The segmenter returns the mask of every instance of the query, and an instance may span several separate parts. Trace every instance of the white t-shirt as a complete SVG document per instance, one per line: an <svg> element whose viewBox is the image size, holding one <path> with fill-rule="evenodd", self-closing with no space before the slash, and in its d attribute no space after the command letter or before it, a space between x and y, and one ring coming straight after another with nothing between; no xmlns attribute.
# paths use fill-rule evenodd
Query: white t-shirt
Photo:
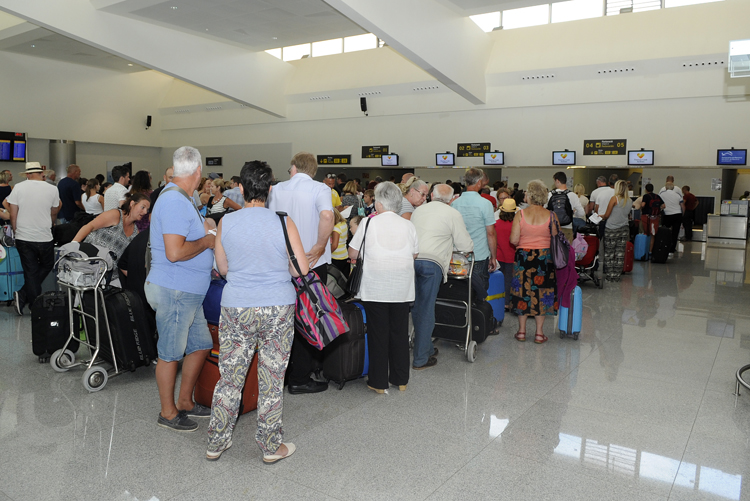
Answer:
<svg viewBox="0 0 750 501"><path fill-rule="evenodd" d="M567 193L573 212L572 218L580 217L585 219L585 212L577 195L574 192L570 191ZM548 192L548 203L551 198L553 192L561 192L565 190L554 190ZM560 227L567 228L572 228L572 221L570 224Z"/></svg>
<svg viewBox="0 0 750 501"><path fill-rule="evenodd" d="M349 246L361 252L361 246L366 227L367 234L364 252L364 265L360 290L358 296L363 301L400 303L414 301L415 296L414 255L418 253L418 241L416 229L412 223L393 212L389 211L369 219L369 225L365 219L360 224Z"/></svg>
<svg viewBox="0 0 750 501"><path fill-rule="evenodd" d="M586 207L589 203L589 199L584 195L582 195L578 197L581 205L581 211L580 213L576 212L574 215L574 218L586 219L586 213L585 215Z"/></svg>
<svg viewBox="0 0 750 501"><path fill-rule="evenodd" d="M125 198L125 197L128 192L128 188L119 183L115 183L105 192L104 199L104 206L103 210L105 211L114 209L118 209L120 204Z"/></svg>
<svg viewBox="0 0 750 501"><path fill-rule="evenodd" d="M600 215L605 215L609 203L614 194L614 189L608 186L604 186L596 189L592 192L590 196L590 200L596 205L598 205L598 209L597 213Z"/></svg>
<svg viewBox="0 0 750 501"><path fill-rule="evenodd" d="M680 214L682 211L680 204L682 202L683 198L681 194L675 190L665 190L659 195L662 199L665 205L664 212L665 215L671 215Z"/></svg>
<svg viewBox="0 0 750 501"><path fill-rule="evenodd" d="M94 215L98 215L104 211L100 202L101 195L95 193L92 197L88 197L85 193L82 196L81 200L87 213Z"/></svg>
<svg viewBox="0 0 750 501"><path fill-rule="evenodd" d="M9 204L18 205L18 214L16 224L16 239L31 242L47 242L52 241L52 228L51 209L58 206L60 202L59 194L56 187L44 181L27 180L17 184L7 198Z"/></svg>

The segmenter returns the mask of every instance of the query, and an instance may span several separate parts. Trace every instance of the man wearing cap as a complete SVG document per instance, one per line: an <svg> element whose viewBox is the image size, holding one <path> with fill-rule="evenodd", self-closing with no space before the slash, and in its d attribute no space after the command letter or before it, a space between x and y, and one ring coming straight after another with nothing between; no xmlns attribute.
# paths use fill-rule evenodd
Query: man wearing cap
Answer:
<svg viewBox="0 0 750 501"><path fill-rule="evenodd" d="M435 304L440 285L447 280L447 274L452 254L454 248L460 252L471 252L475 247L460 212L448 205L453 197L454 188L445 184L436 184L431 195L432 203L424 203L417 207L411 215L411 222L415 226L420 247L420 251L415 263L415 301L412 310L412 317L415 330L413 360L413 369L420 370L436 365L438 351L433 345L431 338L435 323Z"/></svg>
<svg viewBox="0 0 750 501"><path fill-rule="evenodd" d="M41 284L53 268L54 262L54 246L51 228L62 205L57 188L44 181L44 170L39 162L27 162L25 171L27 180L17 184L8 197L11 224L15 233L16 243L24 275L24 285L21 290L14 292L15 306L16 312L21 316L25 306L31 304L41 292Z"/></svg>

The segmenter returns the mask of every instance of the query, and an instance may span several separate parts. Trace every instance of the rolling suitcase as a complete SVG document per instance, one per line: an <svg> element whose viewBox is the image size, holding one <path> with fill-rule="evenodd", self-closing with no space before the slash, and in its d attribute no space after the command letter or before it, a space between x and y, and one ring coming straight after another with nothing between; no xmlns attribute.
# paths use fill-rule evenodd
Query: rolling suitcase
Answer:
<svg viewBox="0 0 750 501"><path fill-rule="evenodd" d="M492 308L494 317L498 327L501 326L505 315L505 306L506 296L504 276L502 272L498 270L489 275L489 284L487 301Z"/></svg>
<svg viewBox="0 0 750 501"><path fill-rule="evenodd" d="M219 348L218 325L209 324L209 329L213 342L212 352L207 356L195 386L194 395L195 402L211 409L215 387L220 378L219 365ZM257 349L253 356L245 381L241 396L238 414L241 415L256 409L258 397L258 354Z"/></svg>
<svg viewBox="0 0 750 501"><path fill-rule="evenodd" d="M37 297L31 305L32 339L32 351L39 359L39 363L46 363L52 354L64 346L69 337L70 329L67 292L46 292ZM72 339L67 348L74 353L79 349L79 342Z"/></svg>
<svg viewBox="0 0 750 501"><path fill-rule="evenodd" d="M630 242L626 242L625 254L624 258L623 273L628 273L633 270L634 258L634 244Z"/></svg>
<svg viewBox="0 0 750 501"><path fill-rule="evenodd" d="M582 324L582 292L580 287L576 286L571 293L570 304L570 308L560 306L558 313L558 328L560 332L560 337L572 336L576 340L578 340ZM569 314L572 310L572 315Z"/></svg>
<svg viewBox="0 0 750 501"><path fill-rule="evenodd" d="M442 302L438 299L435 310L436 324L433 331L433 337L447 340L463 344L466 340L466 329L464 325L466 321L466 306L456 303ZM472 306L472 340L482 344L495 328L496 323L492 308L485 300Z"/></svg>
<svg viewBox="0 0 750 501"><path fill-rule="evenodd" d="M360 378L365 370L365 360L366 346L365 325L362 310L356 305L348 303L339 303L345 320L349 326L349 331L341 335L329 344L324 352L323 365L323 374L326 379L337 383L339 390L343 388L346 382L352 380Z"/></svg>
<svg viewBox="0 0 750 501"><path fill-rule="evenodd" d="M667 261L671 244L671 230L666 227L660 227L654 237L654 243L651 255L651 262L661 264Z"/></svg>
<svg viewBox="0 0 750 501"><path fill-rule="evenodd" d="M367 319L366 312L363 305L360 303L355 302L351 304L353 304L359 308L362 313L363 320L365 328L365 354L364 367L362 375L363 377L367 375L369 371L369 353L367 328Z"/></svg>
<svg viewBox="0 0 750 501"><path fill-rule="evenodd" d="M24 284L24 279L23 272L18 251L15 247L5 247L6 257L0 263L0 301L6 301L9 306L13 300L14 293L22 288Z"/></svg>
<svg viewBox="0 0 750 501"><path fill-rule="evenodd" d="M139 296L133 291L112 287L104 290L104 306L119 370L135 371L138 367L150 365L157 357L155 333L150 330L144 306ZM105 318L101 303L99 303L100 313L99 356L109 363L114 365L112 358L112 352L105 326L101 324ZM86 313L94 314L94 291L88 291L83 293L83 308ZM86 324L89 335L93 340L95 334L94 319L86 317Z"/></svg>
<svg viewBox="0 0 750 501"><path fill-rule="evenodd" d="M639 234L635 237L634 248L634 259L641 261L647 261L649 257L649 253L650 237L645 234Z"/></svg>

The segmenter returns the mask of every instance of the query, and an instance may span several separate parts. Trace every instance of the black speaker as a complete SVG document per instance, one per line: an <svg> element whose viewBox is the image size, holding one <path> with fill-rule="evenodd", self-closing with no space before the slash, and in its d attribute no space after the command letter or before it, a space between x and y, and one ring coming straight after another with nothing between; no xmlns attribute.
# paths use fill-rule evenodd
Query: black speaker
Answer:
<svg viewBox="0 0 750 501"><path fill-rule="evenodd" d="M151 126L152 120L152 116L148 115L147 118L146 122L146 126L147 128Z"/></svg>
<svg viewBox="0 0 750 501"><path fill-rule="evenodd" d="M368 109L367 108L367 104L365 96L360 98L360 103L361 111L366 113Z"/></svg>

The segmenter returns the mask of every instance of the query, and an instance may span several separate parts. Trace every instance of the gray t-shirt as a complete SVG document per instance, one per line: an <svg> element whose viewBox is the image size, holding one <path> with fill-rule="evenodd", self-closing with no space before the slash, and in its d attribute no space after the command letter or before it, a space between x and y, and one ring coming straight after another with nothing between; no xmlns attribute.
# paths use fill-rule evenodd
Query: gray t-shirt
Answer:
<svg viewBox="0 0 750 501"><path fill-rule="evenodd" d="M398 213L399 217L400 216L406 213L410 213L414 212L415 209L409 201L404 197L402 199L402 203L401 208Z"/></svg>
<svg viewBox="0 0 750 501"><path fill-rule="evenodd" d="M609 218L606 220L606 229L618 229L628 225L628 217L632 208L632 201L627 197L624 202L615 203ZM606 206L605 211L606 213Z"/></svg>

